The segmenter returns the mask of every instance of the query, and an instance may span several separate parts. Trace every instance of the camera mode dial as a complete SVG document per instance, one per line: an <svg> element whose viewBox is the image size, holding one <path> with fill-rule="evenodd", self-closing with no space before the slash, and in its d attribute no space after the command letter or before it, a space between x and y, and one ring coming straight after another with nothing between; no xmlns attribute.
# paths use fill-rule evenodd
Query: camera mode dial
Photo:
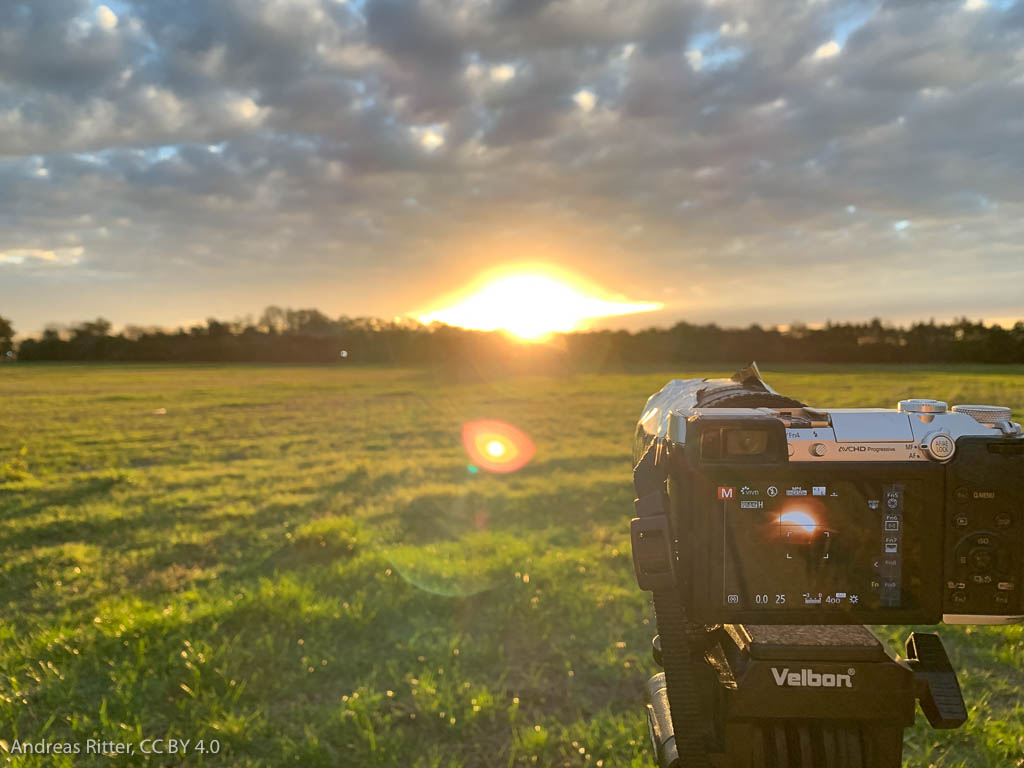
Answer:
<svg viewBox="0 0 1024 768"><path fill-rule="evenodd" d="M939 414L947 412L947 405L945 402L931 399L922 399L906 399L898 402L898 410L902 413L911 413Z"/></svg>

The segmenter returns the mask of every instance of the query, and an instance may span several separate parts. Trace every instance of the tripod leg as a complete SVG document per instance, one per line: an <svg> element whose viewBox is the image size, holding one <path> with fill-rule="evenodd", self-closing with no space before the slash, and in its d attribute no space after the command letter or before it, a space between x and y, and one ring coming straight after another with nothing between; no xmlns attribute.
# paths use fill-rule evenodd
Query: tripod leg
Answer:
<svg viewBox="0 0 1024 768"><path fill-rule="evenodd" d="M806 725L800 725L797 729L797 734L799 741L800 768L817 768L814 764L811 731L810 727Z"/></svg>
<svg viewBox="0 0 1024 768"><path fill-rule="evenodd" d="M661 642L661 656L667 687L667 696L680 764L689 768L709 768L710 764L706 749L705 734L708 714L702 705L702 694L698 687L697 670L704 667L703 659L694 656L690 646L684 609L674 594L661 591L653 591L656 618Z"/></svg>
<svg viewBox="0 0 1024 768"><path fill-rule="evenodd" d="M777 766L789 766L789 753L786 732L784 724L780 722L774 726L773 731L774 750Z"/></svg>
<svg viewBox="0 0 1024 768"><path fill-rule="evenodd" d="M824 763L824 768L839 768L835 729L829 726L822 727L822 743Z"/></svg>
<svg viewBox="0 0 1024 768"><path fill-rule="evenodd" d="M897 767L902 764L903 740L903 728L892 726L894 727L880 727L871 732L865 740L865 749L864 762L870 766L890 766Z"/></svg>
<svg viewBox="0 0 1024 768"><path fill-rule="evenodd" d="M835 733L837 752L837 766L848 766L848 744L846 728L842 727L837 727Z"/></svg>
<svg viewBox="0 0 1024 768"><path fill-rule="evenodd" d="M810 724L805 721L789 721L780 720L747 725L746 736L741 728L728 734L747 746L730 752L724 765L730 768L822 768L900 768L900 742L893 743L888 737L894 735L901 739L902 729L886 729L892 733L880 734L874 731L865 731L863 724L848 723L843 725ZM871 741L872 734L880 738Z"/></svg>
<svg viewBox="0 0 1024 768"><path fill-rule="evenodd" d="M863 764L861 745L861 736L859 728L852 726L842 729L842 737L846 744L847 762L842 764L851 768L862 768Z"/></svg>
<svg viewBox="0 0 1024 768"><path fill-rule="evenodd" d="M753 768L762 768L767 765L767 756L765 750L765 745L768 735L765 728L754 728L755 736L752 740L751 751L751 761L749 765Z"/></svg>

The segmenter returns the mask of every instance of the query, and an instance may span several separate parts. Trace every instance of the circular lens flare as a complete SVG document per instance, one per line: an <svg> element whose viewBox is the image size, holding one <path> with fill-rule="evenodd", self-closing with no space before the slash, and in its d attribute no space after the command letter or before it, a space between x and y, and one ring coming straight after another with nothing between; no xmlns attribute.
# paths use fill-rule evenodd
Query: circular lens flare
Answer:
<svg viewBox="0 0 1024 768"><path fill-rule="evenodd" d="M476 420L463 424L462 429L463 444L473 464L483 470L496 473L511 473L525 466L532 459L535 449L533 443L527 435L513 425L496 420Z"/></svg>

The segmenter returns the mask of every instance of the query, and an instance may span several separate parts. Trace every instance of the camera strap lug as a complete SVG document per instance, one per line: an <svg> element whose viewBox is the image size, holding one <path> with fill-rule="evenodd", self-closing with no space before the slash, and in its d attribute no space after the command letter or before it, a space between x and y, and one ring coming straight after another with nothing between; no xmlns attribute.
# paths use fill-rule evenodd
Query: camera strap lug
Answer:
<svg viewBox="0 0 1024 768"><path fill-rule="evenodd" d="M650 446L634 469L634 483L637 495L634 503L636 516L631 520L631 539L634 568L640 588L648 591L671 590L676 587L674 542L667 510L669 505L665 486L667 472L663 464L658 461L660 457L658 447Z"/></svg>
<svg viewBox="0 0 1024 768"><path fill-rule="evenodd" d="M634 567L638 583L641 589L651 591L674 589L676 583L675 579L674 556L671 531L667 517L663 513L647 516L639 516L631 520L631 536ZM638 499L636 503L639 515L645 499Z"/></svg>

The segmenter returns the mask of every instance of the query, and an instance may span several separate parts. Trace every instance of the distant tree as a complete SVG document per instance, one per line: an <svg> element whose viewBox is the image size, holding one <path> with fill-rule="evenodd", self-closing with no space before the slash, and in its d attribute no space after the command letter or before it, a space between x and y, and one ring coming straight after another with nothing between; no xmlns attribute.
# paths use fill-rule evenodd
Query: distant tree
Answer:
<svg viewBox="0 0 1024 768"><path fill-rule="evenodd" d="M72 339L91 338L95 338L104 337L108 335L112 327L109 321L101 317L93 321L84 322L72 328Z"/></svg>
<svg viewBox="0 0 1024 768"><path fill-rule="evenodd" d="M166 332L162 328L155 326L141 326L133 324L128 324L122 329L121 336L125 339L131 341L137 341L149 335L162 334Z"/></svg>
<svg viewBox="0 0 1024 768"><path fill-rule="evenodd" d="M213 318L209 318L207 321L207 331L209 336L214 337L226 337L232 335L232 330L229 323L224 322L220 322Z"/></svg>
<svg viewBox="0 0 1024 768"><path fill-rule="evenodd" d="M314 309L268 307L255 325L250 317L225 322L211 317L206 323L175 331L127 326L118 336L112 336L110 323L102 318L68 327L49 326L40 338L22 340L18 347L18 360L238 361L337 363L341 351L348 362L427 365L455 370L542 370L574 365L611 369L639 364L680 366L690 363L735 364L754 359L764 363L809 362L898 363L979 362L1024 362L1024 320L1006 328L960 318L950 324L916 323L907 328L888 325L879 318L859 323L840 323L830 320L819 329L794 321L787 330L754 324L744 329L681 322L670 328L649 328L635 333L604 331L573 333L560 336L558 354L545 347L520 344L499 333L480 332L437 324L426 326L410 319L387 321L373 318L340 316L335 320ZM0 317L0 354L10 350L13 328Z"/></svg>
<svg viewBox="0 0 1024 768"><path fill-rule="evenodd" d="M278 334L284 331L287 326L285 311L277 306L271 305L266 308L262 314L259 323L269 334Z"/></svg>
<svg viewBox="0 0 1024 768"><path fill-rule="evenodd" d="M325 336L330 334L333 329L334 324L329 318L316 309L305 309L293 310L289 309L285 311L287 330L293 334L305 334L313 336Z"/></svg>
<svg viewBox="0 0 1024 768"><path fill-rule="evenodd" d="M6 360L13 349L13 343L14 329L10 320L0 315L0 361Z"/></svg>

